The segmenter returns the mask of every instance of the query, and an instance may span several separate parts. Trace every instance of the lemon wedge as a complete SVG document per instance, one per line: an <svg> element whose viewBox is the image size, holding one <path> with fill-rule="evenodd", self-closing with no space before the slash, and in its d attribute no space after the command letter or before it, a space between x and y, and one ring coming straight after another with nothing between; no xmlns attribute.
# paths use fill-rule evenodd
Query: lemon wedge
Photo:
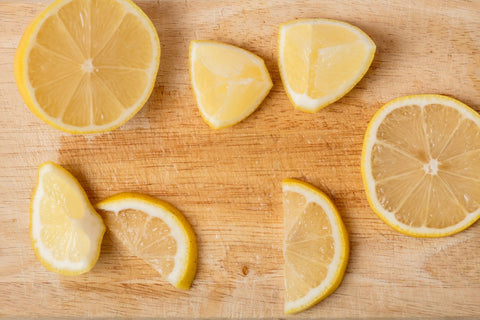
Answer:
<svg viewBox="0 0 480 320"><path fill-rule="evenodd" d="M315 112L339 99L351 90L361 79L367 71L372 63L376 47L373 41L360 29L345 22L325 19L308 19L291 21L281 25L279 33L279 64L280 74L287 94L296 108L305 112Z"/></svg>
<svg viewBox="0 0 480 320"><path fill-rule="evenodd" d="M263 60L249 51L231 45L210 41L192 41L190 47L190 73L192 85L200 113L206 123L215 129L229 127L241 121L254 112L268 94L273 84Z"/></svg>
<svg viewBox="0 0 480 320"><path fill-rule="evenodd" d="M101 218L91 205L83 189L78 182L67 170L52 162L47 162L40 165L38 172L38 180L31 200L30 234L34 252L39 260L48 270L66 275L77 275L89 271L96 263L99 256L102 239L105 231L105 226Z"/></svg>

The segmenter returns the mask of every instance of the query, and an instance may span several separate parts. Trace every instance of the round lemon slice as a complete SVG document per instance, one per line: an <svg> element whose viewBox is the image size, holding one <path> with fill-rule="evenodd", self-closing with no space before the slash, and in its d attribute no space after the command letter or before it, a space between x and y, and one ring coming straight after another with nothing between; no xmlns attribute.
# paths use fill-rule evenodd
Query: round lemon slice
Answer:
<svg viewBox="0 0 480 320"><path fill-rule="evenodd" d="M231 45L210 41L192 41L190 47L190 72L192 85L200 113L208 125L215 129L229 127L241 121L254 112L268 94L273 84L263 60L249 51Z"/></svg>
<svg viewBox="0 0 480 320"><path fill-rule="evenodd" d="M372 63L376 47L373 41L360 29L344 22L325 19L312 19L308 20L294 20L281 25L279 33L279 67L282 80L288 96L296 108L305 112L315 112L339 99L351 90L361 79L367 71Z"/></svg>
<svg viewBox="0 0 480 320"><path fill-rule="evenodd" d="M160 43L155 28L149 18L131 0L57 0L35 18L27 28L18 46L14 61L14 74L19 91L29 109L42 120L56 128L71 133L88 133L109 131L123 124L137 113L148 99L154 86L160 59Z"/></svg>
<svg viewBox="0 0 480 320"><path fill-rule="evenodd" d="M283 199L285 236L284 241L285 273L285 280L286 292L284 309L286 314L296 313L311 307L334 292L341 282L347 265L349 252L349 244L347 232L335 206L327 196L319 190L309 184L293 179L285 179L282 184L283 190Z"/></svg>
<svg viewBox="0 0 480 320"><path fill-rule="evenodd" d="M95 264L99 256L102 239L105 231L105 226L102 220L90 203L83 189L78 182L67 170L52 162L46 162L39 167L37 184L32 197L30 223L30 234L34 251L38 259L48 270L67 275L77 275L89 271Z"/></svg>
<svg viewBox="0 0 480 320"><path fill-rule="evenodd" d="M178 210L168 203L145 195L134 193L120 193L100 202L96 206L103 214L108 229L119 242L129 249L131 253L140 258L157 270L162 277L176 287L182 289L189 289L195 276L197 263L197 247L195 235L190 225L182 214Z"/></svg>
<svg viewBox="0 0 480 320"><path fill-rule="evenodd" d="M425 237L435 237L451 235L465 229L480 218L480 116L476 112L457 100L442 95L415 95L396 99L388 103L377 112L369 124L364 141L362 156L362 175L369 203L378 216L399 232L412 236Z"/></svg>

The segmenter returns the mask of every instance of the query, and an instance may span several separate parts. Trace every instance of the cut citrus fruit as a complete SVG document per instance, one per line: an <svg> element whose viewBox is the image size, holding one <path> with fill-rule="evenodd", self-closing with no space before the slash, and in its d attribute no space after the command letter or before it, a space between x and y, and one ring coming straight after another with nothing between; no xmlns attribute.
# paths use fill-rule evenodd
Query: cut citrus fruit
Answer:
<svg viewBox="0 0 480 320"><path fill-rule="evenodd" d="M283 198L285 229L284 251L285 263L285 284L286 288L285 313L291 314L305 310L327 297L340 285L347 265L349 250L348 235L338 212L331 200L323 193L307 183L292 179L284 179L283 184Z"/></svg>
<svg viewBox="0 0 480 320"><path fill-rule="evenodd" d="M95 264L98 259L105 226L102 220L90 203L84 191L78 182L67 170L52 162L45 162L39 167L37 184L32 197L30 215L30 234L34 251L38 259L48 270L66 275L77 275L89 271Z"/></svg>
<svg viewBox="0 0 480 320"><path fill-rule="evenodd" d="M197 248L195 235L191 227L185 218L178 210L168 203L145 195L134 193L120 193L100 202L97 206L103 214L108 228L114 237L127 248L131 253L145 261L160 273L161 277L169 282L174 286L181 289L189 289L195 276L197 263Z"/></svg>
<svg viewBox="0 0 480 320"><path fill-rule="evenodd" d="M263 60L249 51L231 45L210 41L192 41L190 47L190 72L192 85L200 112L206 123L215 129L231 126L243 120L256 110L267 95L273 85Z"/></svg>
<svg viewBox="0 0 480 320"><path fill-rule="evenodd" d="M72 133L84 133L101 132L111 130L123 124L142 108L149 97L154 85L160 59L160 43L154 26L147 16L131 0L57 0L31 22L20 41L15 57L14 66L15 79L20 93L29 109L42 120L58 129Z"/></svg>
<svg viewBox="0 0 480 320"><path fill-rule="evenodd" d="M315 112L339 99L351 90L361 79L369 68L373 59L376 47L374 43L363 31L345 22L325 19L312 19L308 20L294 20L281 25L279 33L279 66L281 78L288 96L296 108L305 112Z"/></svg>
<svg viewBox="0 0 480 320"><path fill-rule="evenodd" d="M362 155L362 174L367 196L371 207L381 219L398 231L411 236L426 237L445 236L459 232L474 223L480 216L480 117L476 112L457 100L442 95L414 95L396 99L388 103L377 112L369 124L365 137Z"/></svg>

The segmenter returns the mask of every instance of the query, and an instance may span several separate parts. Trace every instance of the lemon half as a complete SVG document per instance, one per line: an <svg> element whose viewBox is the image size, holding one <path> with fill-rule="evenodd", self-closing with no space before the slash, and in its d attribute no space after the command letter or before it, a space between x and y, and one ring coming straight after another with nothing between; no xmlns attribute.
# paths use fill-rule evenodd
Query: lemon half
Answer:
<svg viewBox="0 0 480 320"><path fill-rule="evenodd" d="M459 101L445 96L437 95L415 95L398 98L388 103L377 112L369 124L364 141L362 156L362 175L369 203L378 216L399 232L412 236L425 237L434 237L445 236L459 232L474 223L480 216L480 117L478 113Z"/></svg>
<svg viewBox="0 0 480 320"><path fill-rule="evenodd" d="M27 28L18 46L14 61L14 73L18 89L27 106L38 117L55 128L72 133L87 133L109 131L123 124L137 113L148 99L154 86L160 59L160 43L155 28L149 18L131 0L57 0L35 18Z"/></svg>

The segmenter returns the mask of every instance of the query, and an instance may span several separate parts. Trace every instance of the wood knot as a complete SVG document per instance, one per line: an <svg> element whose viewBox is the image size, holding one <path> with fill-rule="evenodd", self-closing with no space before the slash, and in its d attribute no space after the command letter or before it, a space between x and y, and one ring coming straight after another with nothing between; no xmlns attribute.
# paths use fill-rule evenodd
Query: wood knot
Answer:
<svg viewBox="0 0 480 320"><path fill-rule="evenodd" d="M249 272L249 270L247 266L243 266L242 269L242 274L245 276L247 276Z"/></svg>

